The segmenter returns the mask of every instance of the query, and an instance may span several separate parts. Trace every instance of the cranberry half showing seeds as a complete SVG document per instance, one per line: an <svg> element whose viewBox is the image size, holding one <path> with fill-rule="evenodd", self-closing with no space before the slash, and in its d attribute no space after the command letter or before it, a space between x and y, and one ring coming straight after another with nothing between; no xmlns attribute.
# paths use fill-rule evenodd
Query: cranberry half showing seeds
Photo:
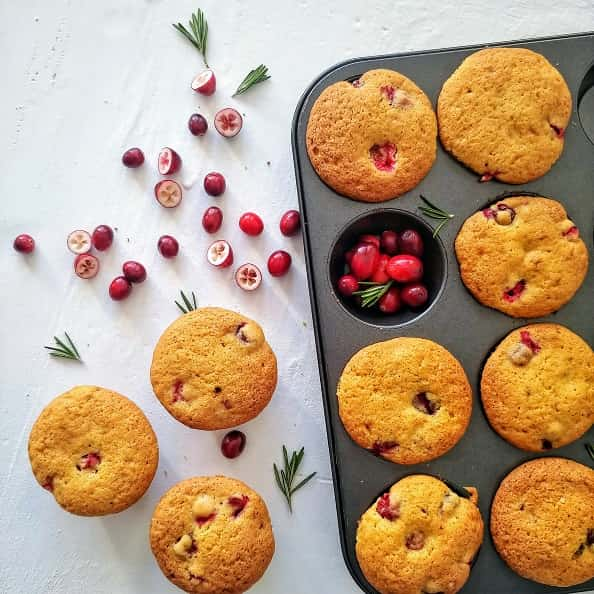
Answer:
<svg viewBox="0 0 594 594"><path fill-rule="evenodd" d="M241 130L243 123L242 117L238 111L232 108L226 108L219 111L215 116L214 124L216 129L222 136L230 138L236 136Z"/></svg>

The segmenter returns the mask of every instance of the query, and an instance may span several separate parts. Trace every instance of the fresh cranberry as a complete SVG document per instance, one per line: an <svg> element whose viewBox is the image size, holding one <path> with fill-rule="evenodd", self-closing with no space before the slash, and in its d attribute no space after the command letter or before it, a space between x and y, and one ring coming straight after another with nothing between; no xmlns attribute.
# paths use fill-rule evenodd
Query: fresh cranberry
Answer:
<svg viewBox="0 0 594 594"><path fill-rule="evenodd" d="M392 521L400 517L400 507L398 503L392 503L390 493L384 493L378 500L376 506L376 510L379 515L383 518Z"/></svg>
<svg viewBox="0 0 594 594"><path fill-rule="evenodd" d="M109 287L109 294L112 299L117 301L122 300L128 297L132 290L132 285L128 279L124 276L120 276L113 279Z"/></svg>
<svg viewBox="0 0 594 594"><path fill-rule="evenodd" d="M423 265L421 260L413 255L401 254L392 257L387 266L387 271L390 277L398 282L404 283L415 282L421 279L423 275Z"/></svg>
<svg viewBox="0 0 594 594"><path fill-rule="evenodd" d="M390 287L386 293L381 297L378 303L378 307L382 313L389 314L395 313L399 310L401 306L401 302L398 289L395 287Z"/></svg>
<svg viewBox="0 0 594 594"><path fill-rule="evenodd" d="M379 171L386 172L390 172L394 170L396 166L396 156L397 150L395 144L386 141L384 144L380 145L376 144L371 147L369 152L372 160L375 166Z"/></svg>
<svg viewBox="0 0 594 594"><path fill-rule="evenodd" d="M126 279L132 283L141 283L146 279L147 275L145 267L140 263L136 261L127 261L123 263L122 269L123 273Z"/></svg>
<svg viewBox="0 0 594 594"><path fill-rule="evenodd" d="M239 226L242 231L248 235L252 236L256 236L262 233L264 226L261 218L256 214L252 212L249 212L242 214L239 220Z"/></svg>
<svg viewBox="0 0 594 594"><path fill-rule="evenodd" d="M279 250L272 253L269 258L267 264L269 273L273 276L277 277L282 276L287 273L290 267L292 261L291 257L287 252L282 250Z"/></svg>
<svg viewBox="0 0 594 594"><path fill-rule="evenodd" d="M352 275L344 275L339 278L337 285L337 288L340 294L346 297L350 297L353 293L359 289L359 284L356 278Z"/></svg>
<svg viewBox="0 0 594 594"><path fill-rule="evenodd" d="M401 232L398 239L398 246L400 254L406 254L415 256L421 259L424 249L424 244L421 235L416 230L408 229Z"/></svg>
<svg viewBox="0 0 594 594"><path fill-rule="evenodd" d="M222 224L223 218L223 214L220 208L215 206L211 206L205 210L202 220L202 224L207 233L213 233L217 232L220 228Z"/></svg>
<svg viewBox="0 0 594 594"><path fill-rule="evenodd" d="M353 249L348 250L345 254L345 259L346 263L350 268L352 261L352 259L354 255L355 251L354 247Z"/></svg>
<svg viewBox="0 0 594 594"><path fill-rule="evenodd" d="M141 166L144 162L145 158L141 148L131 148L126 151L125 152L122 157L122 163L127 167L131 168L135 168Z"/></svg>
<svg viewBox="0 0 594 594"><path fill-rule="evenodd" d="M395 231L391 230L385 230L381 235L380 243L382 251L388 255L392 256L398 254L398 235Z"/></svg>
<svg viewBox="0 0 594 594"><path fill-rule="evenodd" d="M221 173L215 172L210 172L205 176L204 181L204 188L207 193L212 196L219 196L224 193L226 188L226 184L225 179Z"/></svg>
<svg viewBox="0 0 594 594"><path fill-rule="evenodd" d="M173 258L177 256L179 249L179 245L177 240L173 237L169 235L164 235L159 238L157 247L162 256L166 258Z"/></svg>
<svg viewBox="0 0 594 594"><path fill-rule="evenodd" d="M204 135L207 131L208 125L206 118L200 114L195 113L190 116L188 123L188 127L190 132L195 136L200 136Z"/></svg>
<svg viewBox="0 0 594 594"><path fill-rule="evenodd" d="M379 251L380 247L380 238L378 235L368 234L364 234L359 237L358 242L360 244L370 244L375 245L378 249Z"/></svg>
<svg viewBox="0 0 594 594"><path fill-rule="evenodd" d="M231 459L238 457L243 451L245 446L246 440L245 434L238 430L234 430L227 433L224 437L221 444L221 450L224 456Z"/></svg>
<svg viewBox="0 0 594 594"><path fill-rule="evenodd" d="M422 283L412 283L407 285L405 285L401 290L400 295L402 302L412 308L422 307L428 300L428 290Z"/></svg>
<svg viewBox="0 0 594 594"><path fill-rule="evenodd" d="M93 247L99 251L104 251L108 249L112 244L114 235L113 230L107 225L98 225L93 232L92 237L92 241Z"/></svg>
<svg viewBox="0 0 594 594"><path fill-rule="evenodd" d="M390 280L390 278L386 270L387 265L391 257L386 254L380 254L378 264L374 272L371 277L371 281L379 283L384 284Z"/></svg>
<svg viewBox="0 0 594 594"><path fill-rule="evenodd" d="M280 220L280 230L283 235L288 236L293 236L297 234L299 230L300 226L300 213L296 210L289 210L283 214Z"/></svg>
<svg viewBox="0 0 594 594"><path fill-rule="evenodd" d="M353 255L350 266L352 270L352 274L360 281L369 279L377 268L379 262L380 254L376 246L372 244L362 244L357 246Z"/></svg>
<svg viewBox="0 0 594 594"><path fill-rule="evenodd" d="M15 250L21 253L28 254L33 252L35 247L35 241L30 235L26 234L20 234L14 239L13 246Z"/></svg>

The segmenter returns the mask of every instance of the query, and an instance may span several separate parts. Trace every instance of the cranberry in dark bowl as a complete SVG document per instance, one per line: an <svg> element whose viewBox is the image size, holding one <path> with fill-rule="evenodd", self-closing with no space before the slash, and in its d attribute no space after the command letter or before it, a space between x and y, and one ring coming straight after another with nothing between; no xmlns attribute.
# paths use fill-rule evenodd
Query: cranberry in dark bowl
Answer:
<svg viewBox="0 0 594 594"><path fill-rule="evenodd" d="M428 310L439 297L445 285L447 270L447 258L441 240L432 236L433 230L424 220L412 213L401 210L383 208L366 213L354 219L342 229L331 249L329 261L329 279L335 296L345 310L366 323L383 326L398 326L411 322ZM360 294L368 289L381 291L375 300L369 300L369 294Z"/></svg>

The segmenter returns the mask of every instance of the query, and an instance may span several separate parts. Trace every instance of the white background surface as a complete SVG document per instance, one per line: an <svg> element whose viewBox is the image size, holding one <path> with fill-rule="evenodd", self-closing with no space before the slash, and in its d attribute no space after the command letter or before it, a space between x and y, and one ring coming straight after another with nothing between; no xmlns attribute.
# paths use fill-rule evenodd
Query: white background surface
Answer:
<svg viewBox="0 0 594 594"><path fill-rule="evenodd" d="M344 566L339 547L301 239L284 239L277 230L280 213L297 206L290 146L290 123L299 95L321 70L350 57L594 30L593 0L549 1L329 1L203 0L210 26L209 59L218 76L218 92L206 99L188 89L191 79L202 67L198 53L170 27L170 22L185 21L200 4L187 0L107 0L92 2L27 0L0 3L0 55L4 56L0 119L0 282L1 308L0 511L1 591L8 593L155 593L178 591L163 578L151 555L147 538L149 518L160 495L178 480L198 474L223 473L243 479L262 494L269 505L277 541L276 556L254 594L358 593ZM280 382L272 403L259 418L244 427L249 443L241 458L228 462L217 450L223 432L207 433L188 429L170 417L152 395L148 373L152 349L161 332L178 314L173 302L181 289L196 290L200 303L236 308L260 321L279 359ZM79 383L104 385L128 395L144 409L158 434L161 456L156 478L144 498L129 510L110 518L80 518L64 513L34 481L25 451L30 427L43 406L56 395ZM232 241L237 262L252 261L264 267L269 252L284 247L295 257L291 274L280 280L267 276L258 292L246 295L233 285L231 272L209 268L203 255L210 239L199 226L203 210L216 201L226 213L220 236ZM229 190L219 200L206 197L199 180L186 194L181 207L167 212L153 200L156 152L163 145L173 145L185 160L180 179L186 183L216 169L226 174ZM73 228L91 228L103 222L118 228L114 246L101 257L102 272L91 282L75 278L64 238ZM272 479L271 464L279 458L282 442L291 447L306 446L304 471L319 471L315 481L296 496L294 516L290 516ZM186 130L187 117L196 110L210 117L225 105L234 105L246 114L244 129L233 142L219 137L212 127L205 138L193 138ZM114 303L107 296L108 284L129 257L145 263L150 277L126 302ZM66 329L80 349L85 365L50 359L41 347ZM262 62L268 65L273 78L236 101L229 97L247 71ZM239 234L236 218L247 209L261 213L267 229L255 240ZM157 237L168 232L180 239L181 253L175 261L165 261L156 251ZM120 165L121 153L129 146L142 146L148 161L141 170L128 170ZM35 255L26 258L11 249L12 238L27 231L38 241Z"/></svg>

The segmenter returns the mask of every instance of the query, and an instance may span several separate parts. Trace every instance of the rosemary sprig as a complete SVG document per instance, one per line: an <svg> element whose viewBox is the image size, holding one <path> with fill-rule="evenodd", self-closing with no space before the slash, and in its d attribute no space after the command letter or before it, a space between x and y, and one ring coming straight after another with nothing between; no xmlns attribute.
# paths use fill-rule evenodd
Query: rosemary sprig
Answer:
<svg viewBox="0 0 594 594"><path fill-rule="evenodd" d="M276 464L272 464L277 485L283 494L288 504L289 510L292 514L292 495L312 479L316 475L316 471L310 474L295 486L293 484L297 471L304 455L304 450L303 446L298 453L294 451L289 459L286 446L282 445L284 468L279 471Z"/></svg>
<svg viewBox="0 0 594 594"><path fill-rule="evenodd" d="M455 493L460 496L464 498L471 498L471 494L468 490L463 487L452 481L441 478L442 482L443 482Z"/></svg>
<svg viewBox="0 0 594 594"><path fill-rule="evenodd" d="M56 336L53 337L57 346L44 346L44 348L48 350L51 357L62 358L74 360L82 362L82 360L78 351L67 332L63 332L66 338L67 344Z"/></svg>
<svg viewBox="0 0 594 594"><path fill-rule="evenodd" d="M256 68L252 70L248 73L240 84L237 89L233 95L233 97L241 94L245 92L255 85L269 79L268 70L267 66L261 64Z"/></svg>
<svg viewBox="0 0 594 594"><path fill-rule="evenodd" d="M394 281L391 280L383 284L375 282L359 282L359 285L367 286L367 288L354 292L353 295L357 295L361 297L361 303L362 307L372 307L378 302L389 289Z"/></svg>
<svg viewBox="0 0 594 594"><path fill-rule="evenodd" d="M430 218L441 221L435 229L433 233L433 237L436 238L441 230L448 221L452 219L455 215L447 212L430 202L427 198L422 195L420 195L421 200L425 203L425 206L422 205L418 207L424 215Z"/></svg>
<svg viewBox="0 0 594 594"><path fill-rule="evenodd" d="M199 8L196 13L192 14L188 24L190 31L180 23L172 24L174 28L188 39L201 54L206 68L209 68L206 56L208 31L208 24L205 16L202 10Z"/></svg>
<svg viewBox="0 0 594 594"><path fill-rule="evenodd" d="M592 459L593 461L594 459L594 446L592 443L588 442L587 441L584 445L587 452Z"/></svg>
<svg viewBox="0 0 594 594"><path fill-rule="evenodd" d="M198 307L196 299L194 292L191 293L192 298L191 302L182 290L180 290L181 300L183 301L183 305L175 299L175 303L180 310L181 310L184 315L194 310Z"/></svg>

